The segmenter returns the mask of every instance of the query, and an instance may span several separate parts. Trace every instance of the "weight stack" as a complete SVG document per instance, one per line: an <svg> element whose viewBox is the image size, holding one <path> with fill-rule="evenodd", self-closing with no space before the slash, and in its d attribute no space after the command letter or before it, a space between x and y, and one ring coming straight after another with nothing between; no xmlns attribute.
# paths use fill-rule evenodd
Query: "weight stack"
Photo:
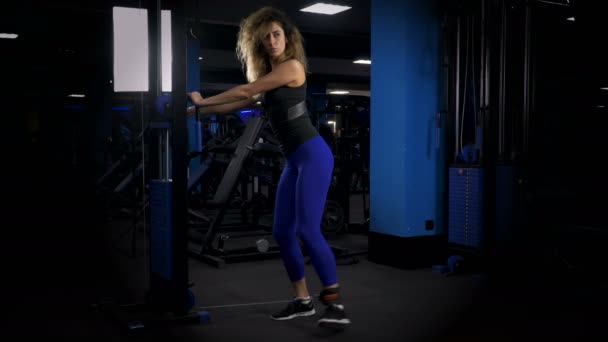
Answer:
<svg viewBox="0 0 608 342"><path fill-rule="evenodd" d="M172 182L169 180L160 180L154 179L150 181L150 198L151 220L151 241L150 239L151 272L166 280L173 280L173 252L172 248L173 240L172 190Z"/></svg>
<svg viewBox="0 0 608 342"><path fill-rule="evenodd" d="M484 169L477 167L467 166L465 167L451 167L449 171L449 187L448 206L449 210L448 223L448 243L465 247L477 249L481 249L483 241L483 191Z"/></svg>

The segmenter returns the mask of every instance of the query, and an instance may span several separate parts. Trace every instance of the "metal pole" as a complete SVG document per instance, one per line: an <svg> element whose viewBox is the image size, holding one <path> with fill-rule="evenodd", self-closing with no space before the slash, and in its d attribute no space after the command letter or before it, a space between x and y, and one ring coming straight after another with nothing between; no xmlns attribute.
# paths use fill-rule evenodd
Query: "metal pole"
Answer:
<svg viewBox="0 0 608 342"><path fill-rule="evenodd" d="M483 160L484 154L483 152L485 139L484 138L485 133L483 127L484 116L486 105L486 71L486 58L485 60L486 53L485 49L486 45L485 38L486 33L485 10L485 0L481 0L480 29L480 89L479 96L480 94L479 103L479 123L478 123L481 128L481 137L479 137L482 143L479 149L479 158L480 162Z"/></svg>
<svg viewBox="0 0 608 342"><path fill-rule="evenodd" d="M170 145L170 132L168 128L167 130L165 130L164 140L165 154L165 166L164 173L165 177L163 177L164 180L168 180L172 179L172 176L170 172L171 168L171 164L170 166L171 160Z"/></svg>
<svg viewBox="0 0 608 342"><path fill-rule="evenodd" d="M526 156L528 152L529 136L530 113L531 79L530 75L531 67L531 36L532 14L532 9L530 4L527 3L525 13L525 33L524 40L525 38L524 48L524 84L523 111L522 134L522 152Z"/></svg>
<svg viewBox="0 0 608 342"><path fill-rule="evenodd" d="M456 75L455 98L455 128L456 132L455 137L455 152L454 161L456 161L458 156L460 152L459 137L460 133L459 134L460 128L459 122L460 112L459 110L460 106L460 55L461 33L461 25L460 16L459 16L456 23L457 27L456 48Z"/></svg>
<svg viewBox="0 0 608 342"><path fill-rule="evenodd" d="M188 161L188 137L187 120L184 112L187 105L187 66L188 62L187 53L187 39L188 33L186 19L186 0L175 0L171 1L172 7L171 31L172 35L172 99L171 114L173 119L172 134L172 149L171 153L172 167L173 199L173 251L174 283L176 294L180 299L176 305L176 310L184 310L187 303L187 291L189 280L188 257L188 227L187 223L188 211L187 175Z"/></svg>
<svg viewBox="0 0 608 342"><path fill-rule="evenodd" d="M498 158L503 160L505 151L505 115L506 71L506 55L507 49L506 44L507 36L506 28L507 30L507 10L504 0L501 3L501 19L500 42L500 71L499 97L498 120Z"/></svg>

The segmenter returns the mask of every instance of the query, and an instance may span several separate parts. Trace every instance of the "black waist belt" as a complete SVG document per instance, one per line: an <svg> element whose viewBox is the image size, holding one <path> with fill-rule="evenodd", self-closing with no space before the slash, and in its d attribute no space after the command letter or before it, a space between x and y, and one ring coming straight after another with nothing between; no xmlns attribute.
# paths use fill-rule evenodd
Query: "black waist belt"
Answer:
<svg viewBox="0 0 608 342"><path fill-rule="evenodd" d="M292 106L287 109L287 116L285 121L292 120L301 116L307 113L307 110L306 101L302 101ZM269 113L273 116L273 112L275 112L279 110L274 108L269 110Z"/></svg>
<svg viewBox="0 0 608 342"><path fill-rule="evenodd" d="M289 108L287 112L287 119L290 120L294 119L307 113L306 101L301 101L301 102Z"/></svg>

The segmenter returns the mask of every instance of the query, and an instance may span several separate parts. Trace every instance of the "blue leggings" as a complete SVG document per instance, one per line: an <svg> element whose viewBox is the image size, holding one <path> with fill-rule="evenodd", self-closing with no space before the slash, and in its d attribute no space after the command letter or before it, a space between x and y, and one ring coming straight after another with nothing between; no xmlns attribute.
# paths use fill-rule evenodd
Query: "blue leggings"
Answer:
<svg viewBox="0 0 608 342"><path fill-rule="evenodd" d="M289 277L292 282L298 281L304 278L304 257L298 241L299 236L324 287L337 283L336 261L333 253L321 231L321 222L327 195L333 171L334 161L332 153L322 137L317 136L301 144L295 151L288 156L277 188L273 232L275 239L279 245L280 253Z"/></svg>

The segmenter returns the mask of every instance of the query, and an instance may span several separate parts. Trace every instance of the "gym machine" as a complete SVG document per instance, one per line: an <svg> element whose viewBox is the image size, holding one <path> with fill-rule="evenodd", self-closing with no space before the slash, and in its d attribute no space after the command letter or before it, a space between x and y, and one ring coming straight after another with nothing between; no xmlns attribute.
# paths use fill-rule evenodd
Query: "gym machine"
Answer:
<svg viewBox="0 0 608 342"><path fill-rule="evenodd" d="M369 228L369 210L368 206L369 184L369 114L370 104L369 97L365 96L313 94L313 109L314 121L317 128L332 150L335 162L333 178L328 194L323 215L321 229L326 236L334 236L346 234L354 234L367 235ZM354 264L358 262L357 256L367 254L367 248L355 250L333 245L331 247L339 263L346 264ZM357 222L353 218L358 211L362 215ZM357 204L360 200L361 208L355 208L350 205Z"/></svg>
<svg viewBox="0 0 608 342"><path fill-rule="evenodd" d="M195 299L191 288L193 284L189 282L187 244L186 209L187 205L186 190L187 186L186 153L187 149L186 138L187 129L185 116L182 108L186 108L186 65L178 62L172 65L173 74L172 83L173 96L166 116L157 118L150 125L151 134L155 140L151 147L151 178L149 182L150 222L149 287L143 302L123 305L112 302L105 302L98 305L99 309L117 319L120 324L130 332L142 331L146 328L158 327L181 323L206 323L210 321L208 312L195 310ZM177 1L171 11L171 23L173 60L180 61L185 60L186 45L186 26L184 20L184 1ZM160 46L161 9L158 3L149 11L151 40ZM150 102L156 101L160 93L159 74L152 72L150 77L151 91ZM159 54L151 53L150 58L153 66L160 62Z"/></svg>
<svg viewBox="0 0 608 342"><path fill-rule="evenodd" d="M230 155L229 163L224 171L220 182L212 198L203 202L203 209L190 213L205 219L209 223L202 226L190 226L190 254L200 260L216 267L222 267L227 263L274 258L279 255L278 246L272 245L266 237L272 234L272 227L263 225L255 220L251 222L246 221L236 224L225 224L226 215L231 211L230 205L238 188L239 181L244 179L247 164L251 162L255 155L268 154L280 155L280 151L277 145L259 142L261 132L268 123L266 117L257 116L249 119L243 132L234 150ZM241 243L252 238L258 238L252 243ZM233 248L226 248L231 244L238 246Z"/></svg>

